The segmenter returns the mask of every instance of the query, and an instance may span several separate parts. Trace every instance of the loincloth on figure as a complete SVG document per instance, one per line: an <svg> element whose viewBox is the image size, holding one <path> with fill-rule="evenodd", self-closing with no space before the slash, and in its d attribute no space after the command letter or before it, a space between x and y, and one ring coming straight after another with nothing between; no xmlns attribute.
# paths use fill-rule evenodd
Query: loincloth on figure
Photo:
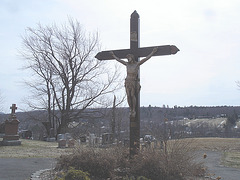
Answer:
<svg viewBox="0 0 240 180"><path fill-rule="evenodd" d="M137 80L133 80L125 79L125 86L126 90L132 91L133 90L137 90L135 91L139 92L141 88L140 84Z"/></svg>

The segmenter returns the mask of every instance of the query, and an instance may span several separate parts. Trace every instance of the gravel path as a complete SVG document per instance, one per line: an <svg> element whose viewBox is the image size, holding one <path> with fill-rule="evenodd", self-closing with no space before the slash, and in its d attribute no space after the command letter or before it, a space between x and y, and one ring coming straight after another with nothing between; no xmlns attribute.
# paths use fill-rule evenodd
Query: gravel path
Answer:
<svg viewBox="0 0 240 180"><path fill-rule="evenodd" d="M39 170L44 169L52 168L56 162L55 159L49 158L0 158L0 180L29 180L31 176L31 174Z"/></svg>
<svg viewBox="0 0 240 180"><path fill-rule="evenodd" d="M220 152L208 151L203 152L205 153L201 152L201 154L207 153L207 158L200 161L204 162L205 166L207 166L211 177L215 177L215 178L219 176L221 177L221 180L240 180L240 169L235 168L223 167L225 166L221 165L221 161L222 153Z"/></svg>

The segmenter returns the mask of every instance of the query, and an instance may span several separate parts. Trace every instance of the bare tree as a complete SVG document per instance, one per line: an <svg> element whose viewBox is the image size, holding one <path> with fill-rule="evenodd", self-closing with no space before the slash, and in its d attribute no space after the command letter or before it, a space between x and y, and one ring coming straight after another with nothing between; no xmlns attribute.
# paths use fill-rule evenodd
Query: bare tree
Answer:
<svg viewBox="0 0 240 180"><path fill-rule="evenodd" d="M44 109L48 111L48 120L51 121L52 126L54 126L53 119L57 117L57 133L65 133L68 123L78 118L85 109L94 105L100 105L104 102L103 97L119 88L119 84L117 71L107 69L106 62L99 61L93 57L99 50L99 42L97 33L87 35L81 26L79 22L69 19L68 23L60 27L60 28L55 25L43 27L40 23L37 28L28 28L27 33L23 38L23 49L21 52L23 56L27 61L25 68L29 69L33 72L32 79L27 82L33 91L35 99L28 102L29 106L35 109ZM55 111L59 112L60 116L56 116Z"/></svg>
<svg viewBox="0 0 240 180"><path fill-rule="evenodd" d="M113 135L113 139L115 140L117 134L117 138L119 141L119 137L121 129L121 125L123 117L123 111L120 109L119 108L117 109L118 106L122 104L125 100L126 96L122 97L120 97L120 99L116 97L116 96L115 94L113 100L112 105L113 103L111 110L111 118L110 122L111 132Z"/></svg>

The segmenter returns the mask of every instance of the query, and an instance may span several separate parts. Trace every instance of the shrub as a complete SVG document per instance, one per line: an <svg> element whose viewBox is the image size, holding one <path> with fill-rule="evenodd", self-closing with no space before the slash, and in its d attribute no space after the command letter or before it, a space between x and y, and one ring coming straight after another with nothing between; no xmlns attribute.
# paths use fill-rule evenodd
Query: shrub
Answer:
<svg viewBox="0 0 240 180"><path fill-rule="evenodd" d="M89 174L80 170L76 170L73 168L72 168L69 170L68 171L65 176L65 180L90 180L89 175Z"/></svg>
<svg viewBox="0 0 240 180"><path fill-rule="evenodd" d="M121 168L125 168L127 163L127 159L126 154L124 150L114 149L87 149L81 150L83 149L78 149L73 153L74 154L61 156L58 160L57 167L57 169L61 169L66 170L70 167L90 173L91 176L105 179L110 178L111 178L117 174L116 168L117 169L121 169L118 171L122 172Z"/></svg>
<svg viewBox="0 0 240 180"><path fill-rule="evenodd" d="M187 140L174 140L170 141L169 140L166 150L154 150L156 151L148 150L144 151L139 154L132 159L131 164L132 164L130 169L129 174L136 176L143 176L151 179L152 180L174 180L178 179L179 180L183 179L188 176L194 177L195 176L203 176L204 172L203 165L194 161L195 157L194 150L191 145L191 142Z"/></svg>
<svg viewBox="0 0 240 180"><path fill-rule="evenodd" d="M198 163L194 160L195 158L194 149L192 149L191 143L187 140L172 140L166 143L166 148L163 150L159 149L155 150L149 150L143 151L129 160L128 154L128 150L124 149L117 149L113 148L105 149L76 149L74 153L70 155L65 155L60 157L57 164L57 169L63 170L67 170L71 167L89 173L93 179L108 179L106 178L116 179L118 178L128 180L145 180L149 179L154 180L181 180L187 177L203 176L205 172L202 164Z"/></svg>
<svg viewBox="0 0 240 180"><path fill-rule="evenodd" d="M56 177L55 180L90 180L89 175L89 174L80 170L75 170L74 168L70 167L70 168L67 172L62 174L63 177L61 178Z"/></svg>
<svg viewBox="0 0 240 180"><path fill-rule="evenodd" d="M129 177L127 176L122 178L124 179L122 180L152 180L150 179L149 179L143 176L139 176L136 178L133 176Z"/></svg>

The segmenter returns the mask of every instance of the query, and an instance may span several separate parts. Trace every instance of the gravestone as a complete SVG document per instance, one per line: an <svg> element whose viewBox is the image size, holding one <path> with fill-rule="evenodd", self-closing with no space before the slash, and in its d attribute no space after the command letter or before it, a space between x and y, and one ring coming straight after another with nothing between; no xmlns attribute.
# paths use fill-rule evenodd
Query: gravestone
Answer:
<svg viewBox="0 0 240 180"><path fill-rule="evenodd" d="M58 142L58 148L66 148L66 145L67 143L65 139L60 139Z"/></svg>
<svg viewBox="0 0 240 180"><path fill-rule="evenodd" d="M65 134L58 134L57 137L57 141L61 140L62 139L66 139L65 136Z"/></svg>
<svg viewBox="0 0 240 180"><path fill-rule="evenodd" d="M113 134L111 133L106 133L102 134L102 145L113 144L114 140L113 142Z"/></svg>
<svg viewBox="0 0 240 180"><path fill-rule="evenodd" d="M9 108L13 110L12 111L8 120L5 121L5 135L3 137L2 145L7 146L12 146L21 145L21 141L19 139L18 130L19 120L17 120L15 112L16 108L17 110L16 104L11 104L13 105Z"/></svg>
<svg viewBox="0 0 240 180"><path fill-rule="evenodd" d="M26 139L32 139L32 136L33 134L31 130L22 130L20 134L21 138Z"/></svg>
<svg viewBox="0 0 240 180"><path fill-rule="evenodd" d="M95 141L96 137L95 134L89 134L89 146L94 146L95 145Z"/></svg>
<svg viewBox="0 0 240 180"><path fill-rule="evenodd" d="M72 137L70 133L65 133L65 137L67 141L68 142L71 138L72 140Z"/></svg>
<svg viewBox="0 0 240 180"><path fill-rule="evenodd" d="M5 123L3 122L4 123L0 123L0 138L4 138L3 137L5 133Z"/></svg>
<svg viewBox="0 0 240 180"><path fill-rule="evenodd" d="M86 143L87 139L87 137L85 136L80 136L79 140L80 138L80 143Z"/></svg>
<svg viewBox="0 0 240 180"><path fill-rule="evenodd" d="M58 134L57 137L58 144L58 148L65 148L67 143L66 139L65 134Z"/></svg>
<svg viewBox="0 0 240 180"><path fill-rule="evenodd" d="M70 147L74 147L75 145L75 141L72 137L70 133L66 133L64 134L59 134L57 135L58 147L61 148Z"/></svg>

